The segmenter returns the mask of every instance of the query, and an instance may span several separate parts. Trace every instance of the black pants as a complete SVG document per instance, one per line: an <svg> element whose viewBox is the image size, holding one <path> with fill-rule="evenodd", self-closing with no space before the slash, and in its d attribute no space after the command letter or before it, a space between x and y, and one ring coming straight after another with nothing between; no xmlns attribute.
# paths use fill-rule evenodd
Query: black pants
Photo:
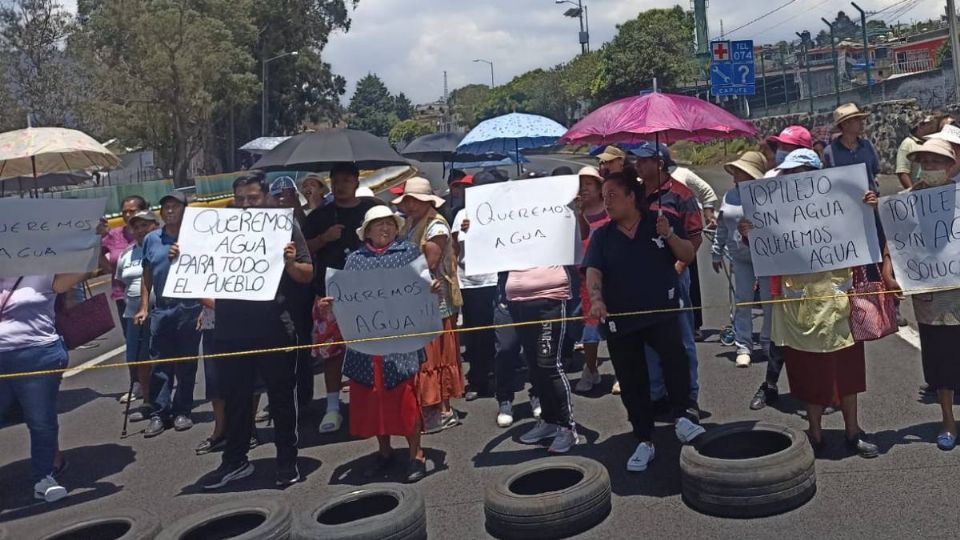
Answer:
<svg viewBox="0 0 960 540"><path fill-rule="evenodd" d="M516 327L510 326L514 321L507 306L497 303L494 309L494 324L498 326L495 331L495 356L496 398L498 402L508 401L513 402L514 394L518 387L519 372L524 364L520 357L522 348ZM537 396L534 385L532 385L530 396ZM524 385L520 383L519 389Z"/></svg>
<svg viewBox="0 0 960 540"><path fill-rule="evenodd" d="M570 385L562 366L561 347L565 334L566 326L564 322L542 322L544 323L516 327L518 336L541 403L542 410L541 419L548 423L575 429L572 410L572 401ZM557 300L533 300L521 302L510 302L509 309L515 322L541 321L566 317L566 302Z"/></svg>
<svg viewBox="0 0 960 540"><path fill-rule="evenodd" d="M220 362L221 388L225 402L226 430L227 443L222 458L224 463L236 464L246 460L252 434L253 412L251 405L256 375L260 375L266 385L274 431L274 441L277 453L278 468L294 466L297 455L297 410L295 397L296 373L296 352L279 352L266 354L228 358ZM283 343L264 344L262 340L218 340L216 346L219 353L227 353L282 346Z"/></svg>
<svg viewBox="0 0 960 540"><path fill-rule="evenodd" d="M293 353L296 357L296 397L299 410L305 410L312 402L314 398L314 390L315 376L313 368L313 363L314 359L310 349L298 349ZM301 335L299 338L301 344L305 344L310 342L311 337Z"/></svg>
<svg viewBox="0 0 960 540"><path fill-rule="evenodd" d="M703 325L703 315L701 307L702 305L702 298L699 271L698 266L696 258L689 267L690 273L690 299L692 306L697 307L693 312L694 316L694 331L699 330Z"/></svg>
<svg viewBox="0 0 960 540"><path fill-rule="evenodd" d="M769 385L776 386L778 382L784 363L784 356L782 347L776 345L771 342L769 345L765 381Z"/></svg>
<svg viewBox="0 0 960 540"><path fill-rule="evenodd" d="M635 435L640 442L651 441L654 424L654 414L650 399L649 377L644 349L648 344L659 356L672 414L677 417L684 415L689 401L690 376L687 356L682 342L679 318L672 317L661 322L622 334L611 333L607 340L610 355L621 390L620 397L627 412Z"/></svg>
<svg viewBox="0 0 960 540"><path fill-rule="evenodd" d="M496 353L494 329L478 331L470 331L461 333L461 340L465 348L464 358L471 364L466 378L471 389L482 394L487 394L490 390L489 385L490 377L494 371L494 358ZM492 326L494 319L494 313L497 290L496 286L462 289L463 304L462 311L464 328L470 328Z"/></svg>

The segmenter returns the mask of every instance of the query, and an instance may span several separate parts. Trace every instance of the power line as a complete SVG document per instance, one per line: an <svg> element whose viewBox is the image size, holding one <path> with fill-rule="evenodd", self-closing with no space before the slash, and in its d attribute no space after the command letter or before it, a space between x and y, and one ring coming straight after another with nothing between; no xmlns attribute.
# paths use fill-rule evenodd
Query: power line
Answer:
<svg viewBox="0 0 960 540"><path fill-rule="evenodd" d="M788 0L788 1L776 8L772 10L767 12L760 16L732 30L725 32L725 36L726 35L732 34L763 19L792 4L798 0ZM720 36L714 36L713 40L714 39Z"/></svg>
<svg viewBox="0 0 960 540"><path fill-rule="evenodd" d="M760 31L753 34L755 38L787 23L795 21L795 17L791 17L779 22ZM827 3L833 0L824 0L806 9L806 11L811 11L816 8Z"/></svg>

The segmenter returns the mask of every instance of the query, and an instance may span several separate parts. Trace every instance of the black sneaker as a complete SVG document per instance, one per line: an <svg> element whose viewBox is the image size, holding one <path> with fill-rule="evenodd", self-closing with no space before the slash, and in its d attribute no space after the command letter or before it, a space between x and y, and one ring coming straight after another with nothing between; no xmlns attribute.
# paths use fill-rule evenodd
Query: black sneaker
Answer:
<svg viewBox="0 0 960 540"><path fill-rule="evenodd" d="M216 439L212 438L207 438L200 443L195 449L195 453L198 455L202 455L221 450L226 446L226 437L220 437Z"/></svg>
<svg viewBox="0 0 960 540"><path fill-rule="evenodd" d="M393 452L387 456L384 456L378 452L375 457L375 461L373 465L367 469L363 471L363 476L368 479L382 476L391 468L395 461L395 456Z"/></svg>
<svg viewBox="0 0 960 540"><path fill-rule="evenodd" d="M204 490L214 490L226 486L228 483L248 477L252 475L254 471L254 466L247 461L242 461L244 462L231 464L225 463L201 479L201 485Z"/></svg>
<svg viewBox="0 0 960 540"><path fill-rule="evenodd" d="M878 457L880 453L878 445L872 442L865 433L861 432L852 439L847 439L846 443L848 450L864 458L874 458Z"/></svg>
<svg viewBox="0 0 960 540"><path fill-rule="evenodd" d="M158 416L151 417L147 426L144 431L144 438L150 438L155 437L161 434L165 431L166 427L164 420Z"/></svg>
<svg viewBox="0 0 960 540"><path fill-rule="evenodd" d="M276 484L279 487L284 488L299 482L301 478L297 465L295 463L290 466L279 466L278 468Z"/></svg>
<svg viewBox="0 0 960 540"><path fill-rule="evenodd" d="M260 442L258 436L255 434L251 436L251 437L248 448L252 450L259 446Z"/></svg>
<svg viewBox="0 0 960 540"><path fill-rule="evenodd" d="M407 470L407 475L405 481L407 483L415 483L423 479L426 475L426 465L424 460L414 459L409 462Z"/></svg>
<svg viewBox="0 0 960 540"><path fill-rule="evenodd" d="M752 410L758 410L763 409L766 405L771 405L778 400L779 396L776 386L770 385L766 382L763 382L760 386L750 402L749 408Z"/></svg>

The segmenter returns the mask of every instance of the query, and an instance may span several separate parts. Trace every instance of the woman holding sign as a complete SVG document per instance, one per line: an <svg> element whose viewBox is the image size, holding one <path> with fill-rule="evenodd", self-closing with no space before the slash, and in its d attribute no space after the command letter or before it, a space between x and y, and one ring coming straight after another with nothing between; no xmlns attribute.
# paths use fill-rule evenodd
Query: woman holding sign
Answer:
<svg viewBox="0 0 960 540"><path fill-rule="evenodd" d="M809 426L808 436L816 453L820 454L825 447L821 423L825 408L839 402L845 425L847 449L865 458L878 457L879 449L863 432L858 423L858 394L866 390L864 343L854 340L850 326L850 307L847 294L852 278L851 269L771 277L771 295L791 301L774 304L772 312L772 342L782 349L792 395L804 402ZM822 169L820 158L812 149L798 149L789 153L777 169L782 176ZM744 218L737 229L748 240L753 225ZM869 190L864 196L864 203L876 207L876 194Z"/></svg>
<svg viewBox="0 0 960 540"><path fill-rule="evenodd" d="M416 380L427 355L424 349L411 352L374 356L347 348L342 372L350 379L350 435L364 438L377 437L379 448L374 465L363 474L369 478L381 477L394 462L395 458L390 442L390 436L403 436L408 440L410 460L407 471L406 482L417 482L426 475L425 458L420 445L422 425ZM364 244L347 258L344 271L401 268L416 260L422 254L415 244L397 238L405 220L394 214L385 206L376 206L367 211L362 225L357 231L358 237L364 239ZM326 297L320 300L321 309L329 309L334 298Z"/></svg>
<svg viewBox="0 0 960 540"><path fill-rule="evenodd" d="M952 450L956 445L958 431L953 411L955 389L960 388L960 364L956 356L956 348L960 340L960 289L912 295L914 310L918 323L924 377L928 387L936 389L942 412L942 427L936 440L938 448L945 451ZM909 191L940 187L954 182L947 177L947 171L956 164L956 156L950 143L944 140L929 139L918 149L908 154L908 160L921 165L922 175ZM896 280L889 251L885 247L883 275L889 289L901 290Z"/></svg>
<svg viewBox="0 0 960 540"><path fill-rule="evenodd" d="M648 208L643 186L634 175L617 173L608 176L603 185L603 200L611 221L594 232L584 262L591 302L591 316L599 319L608 344L611 359L621 390L620 396L639 443L626 465L627 471L644 471L656 455L653 443L654 411L651 401L650 383L645 350L648 346L658 353L672 413L676 417L675 434L682 443L687 443L704 433L704 429L695 423L696 417L688 411L689 405L690 372L676 309L680 307L679 278L674 265L679 261L687 264L695 258L694 245L688 240L680 219L674 213L664 212L658 216ZM623 315L637 312L650 312L645 314Z"/></svg>

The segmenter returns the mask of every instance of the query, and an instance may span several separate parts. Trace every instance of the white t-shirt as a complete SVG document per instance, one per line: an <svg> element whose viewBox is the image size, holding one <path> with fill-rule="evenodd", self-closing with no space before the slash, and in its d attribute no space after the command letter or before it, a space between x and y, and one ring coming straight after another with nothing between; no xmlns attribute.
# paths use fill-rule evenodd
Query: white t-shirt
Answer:
<svg viewBox="0 0 960 540"><path fill-rule="evenodd" d="M142 245L134 243L129 246L120 256L117 261L115 279L123 282L126 307L122 318L133 318L139 309L141 292L141 281L143 270L142 266L143 250Z"/></svg>
<svg viewBox="0 0 960 540"><path fill-rule="evenodd" d="M465 273L464 251L465 237L467 233L461 232L461 227L466 215L464 210L459 210L455 217L452 229L456 235L459 244L458 271L458 279L461 289L466 289L496 286L498 282L498 278L497 274L483 274L468 276Z"/></svg>

